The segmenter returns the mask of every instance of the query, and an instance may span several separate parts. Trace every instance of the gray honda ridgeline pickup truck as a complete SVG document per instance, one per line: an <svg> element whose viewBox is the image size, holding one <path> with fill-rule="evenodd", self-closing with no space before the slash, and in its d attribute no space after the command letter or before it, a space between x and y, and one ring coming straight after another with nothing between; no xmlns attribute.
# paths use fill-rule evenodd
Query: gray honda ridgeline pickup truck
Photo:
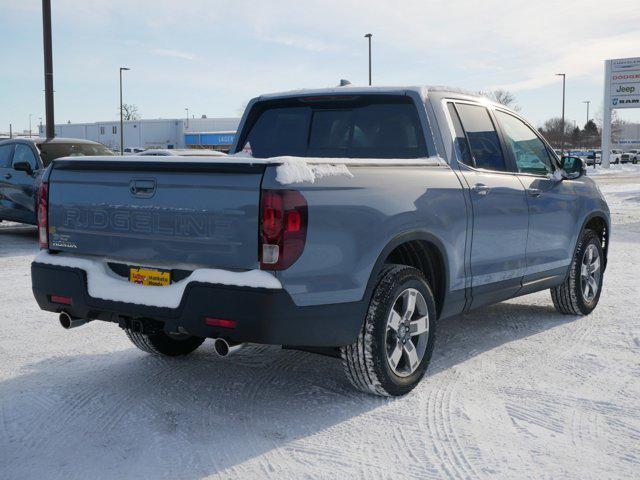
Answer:
<svg viewBox="0 0 640 480"><path fill-rule="evenodd" d="M436 321L479 307L549 288L555 309L564 314L587 315L596 307L602 288L610 230L609 206L577 157L560 158L532 126L517 113L483 98L441 88L411 87L346 87L259 96L247 106L230 157L198 158L103 157L55 160L43 176L38 205L40 253L32 264L33 291L40 308L58 313L63 327L71 328L95 319L117 323L139 349L164 356L187 355L211 337L217 354L228 355L246 342L278 345L340 357L350 383L365 392L390 396L403 395L415 387L427 369L434 345Z"/></svg>

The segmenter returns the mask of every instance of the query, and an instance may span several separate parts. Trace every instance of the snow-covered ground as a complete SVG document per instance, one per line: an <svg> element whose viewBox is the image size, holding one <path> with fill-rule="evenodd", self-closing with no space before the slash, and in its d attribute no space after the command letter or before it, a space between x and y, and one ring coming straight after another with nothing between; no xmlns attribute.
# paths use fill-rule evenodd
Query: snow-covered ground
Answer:
<svg viewBox="0 0 640 480"><path fill-rule="evenodd" d="M0 327L0 479L205 478L417 478L639 478L640 463L640 175L617 183L614 178L597 178L611 205L615 222L604 291L599 307L588 317L565 317L554 312L548 292L530 295L441 322L433 362L422 384L403 399L378 399L352 391L337 360L270 347L250 347L225 360L215 357L208 342L191 357L177 360L150 357L135 349L116 325L97 322L67 332L60 328L54 314L39 311L30 292L29 263L37 249L35 228L15 225L0 225Z"/></svg>

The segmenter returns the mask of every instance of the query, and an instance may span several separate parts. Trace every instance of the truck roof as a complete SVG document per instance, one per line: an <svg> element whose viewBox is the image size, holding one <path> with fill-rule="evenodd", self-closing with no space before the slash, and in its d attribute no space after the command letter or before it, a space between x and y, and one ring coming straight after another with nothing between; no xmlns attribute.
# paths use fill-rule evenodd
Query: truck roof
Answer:
<svg viewBox="0 0 640 480"><path fill-rule="evenodd" d="M307 89L302 89L264 94L256 98L259 100L264 100L293 97L299 96L361 94L404 94L408 91L418 93L424 100L428 97L430 93L461 94L469 97L482 98L490 102L492 101L476 93L453 87L420 85L416 86L361 86L347 85L327 88Z"/></svg>

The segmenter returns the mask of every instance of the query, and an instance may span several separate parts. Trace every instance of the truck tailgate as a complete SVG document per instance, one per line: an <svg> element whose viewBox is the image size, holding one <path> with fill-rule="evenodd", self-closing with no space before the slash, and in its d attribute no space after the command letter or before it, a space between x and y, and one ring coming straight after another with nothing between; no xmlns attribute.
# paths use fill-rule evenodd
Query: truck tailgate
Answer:
<svg viewBox="0 0 640 480"><path fill-rule="evenodd" d="M261 180L264 172L265 164L194 162L186 159L156 160L158 161L92 160L64 160L55 162L49 180L49 250L92 255L144 265L180 264L235 269L249 269L258 266L258 224Z"/></svg>

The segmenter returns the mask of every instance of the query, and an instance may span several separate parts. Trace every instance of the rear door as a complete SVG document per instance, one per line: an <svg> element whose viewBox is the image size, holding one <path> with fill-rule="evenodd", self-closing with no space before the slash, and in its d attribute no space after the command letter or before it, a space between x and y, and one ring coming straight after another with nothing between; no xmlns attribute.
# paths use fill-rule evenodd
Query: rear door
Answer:
<svg viewBox="0 0 640 480"><path fill-rule="evenodd" d="M540 287L540 283L557 283L558 278L563 278L570 263L573 252L573 239L577 226L577 199L574 188L575 180L559 180L552 176L558 167L548 148L531 127L515 116L505 111L496 110L495 115L502 131L509 155L513 157L518 173L518 177L525 189L530 218L526 254L526 272L523 281L524 286Z"/></svg>
<svg viewBox="0 0 640 480"><path fill-rule="evenodd" d="M230 269L249 269L258 267L258 228L260 187L265 165L228 162L219 164L203 160L194 161L176 157L148 157L148 160L63 159L54 161L49 181L49 249L88 255L95 255L143 266L200 266Z"/></svg>
<svg viewBox="0 0 640 480"><path fill-rule="evenodd" d="M523 186L515 174L508 171L508 161L503 152L499 138L490 114L484 106L464 102L448 103L448 111L454 126L461 173L468 186L473 212L473 225L471 255L472 308L504 300L513 296L520 288L525 269L525 257L528 223L528 207Z"/></svg>

